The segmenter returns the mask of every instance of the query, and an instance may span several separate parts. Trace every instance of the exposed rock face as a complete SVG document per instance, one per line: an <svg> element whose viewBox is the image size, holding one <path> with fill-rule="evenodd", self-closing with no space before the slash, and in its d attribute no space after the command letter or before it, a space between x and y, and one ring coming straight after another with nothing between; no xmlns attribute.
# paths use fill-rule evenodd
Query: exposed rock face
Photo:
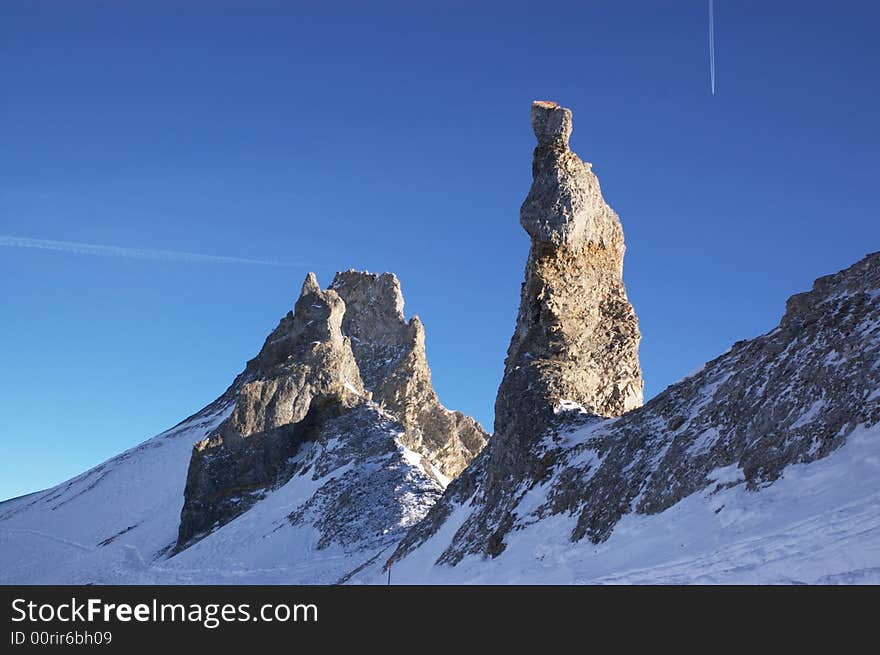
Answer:
<svg viewBox="0 0 880 655"><path fill-rule="evenodd" d="M247 509L260 498L266 488L290 476L292 472L288 462L329 414L335 415L361 401L363 386L348 337L342 335L341 327L345 304L335 291L321 291L314 275L310 273L304 283L294 311L287 314L266 340L259 354L251 360L226 393L235 403L233 413L208 437L195 445L189 467L179 533L178 548L184 547L193 537L207 532Z"/></svg>
<svg viewBox="0 0 880 655"><path fill-rule="evenodd" d="M870 427L880 422L880 283L880 253L875 253L842 272L817 279L811 291L789 298L780 326L760 338L736 343L727 353L706 364L703 370L668 388L644 407L613 422L602 422L579 432L579 444L565 453L552 477L546 505L534 512L538 516L560 512L577 513L579 518L571 539L586 537L595 542L607 539L617 521L627 512L658 513L699 490L741 484L754 491L775 482L787 465L816 461L840 447L858 426ZM564 445L566 433L571 433L577 420L563 422L557 438ZM549 452L559 449L549 439L544 447Z"/></svg>
<svg viewBox="0 0 880 655"><path fill-rule="evenodd" d="M401 445L404 427L391 416L366 403L322 423L313 443L306 450L292 482L299 476L320 484L316 491L287 517L292 526L311 525L321 534L316 543L318 550L336 544L349 552L360 552L389 547L400 539L404 531L424 516L442 493L442 486L417 463L418 456ZM338 471L348 471L340 476Z"/></svg>
<svg viewBox="0 0 880 655"><path fill-rule="evenodd" d="M487 435L475 421L459 412L445 409L441 404L431 382L431 375L426 358L424 327L417 316L406 322L403 313L403 299L398 279L392 274L374 275L348 271L337 273L330 287L345 301L347 309L343 321L343 330L351 339L353 351L366 387L371 391L373 401L401 420L406 429L402 442L410 449L423 454L442 480L456 478L486 444Z"/></svg>
<svg viewBox="0 0 880 655"><path fill-rule="evenodd" d="M267 339L257 357L249 361L243 374L234 412L221 431L226 442L298 423L305 417L315 397L342 398L351 401L363 394L363 384L351 347L350 339L341 333L345 304L335 291L321 291L314 274L310 273L304 283L294 311L285 316Z"/></svg>
<svg viewBox="0 0 880 655"><path fill-rule="evenodd" d="M286 315L223 397L235 405L231 416L194 448L188 474L178 540L178 549L247 510L269 489L285 482L297 471L296 456L306 444L312 444L328 423L357 407L373 404L391 413L402 423L401 442L425 459L425 470L443 486L467 466L485 443L485 432L471 419L442 407L433 389L424 349L424 330L418 318L405 322L401 289L396 277L350 271L338 274L330 288L322 292L313 273L307 276L293 312ZM362 435L352 434L347 437L356 440Z"/></svg>
<svg viewBox="0 0 880 655"><path fill-rule="evenodd" d="M503 440L511 439L521 446L545 429L554 409L563 401L573 402L600 416L617 416L642 404L643 385L638 357L640 336L636 315L626 296L622 279L624 240L620 219L604 200L592 168L569 149L568 140L572 130L572 111L552 103L534 102L530 120L538 142L533 159L533 184L521 209L521 224L532 238L516 327L508 350L504 377L497 394L495 434Z"/></svg>
<svg viewBox="0 0 880 655"><path fill-rule="evenodd" d="M816 280L812 291L789 298L780 326L759 338L740 342L697 372L665 390L646 405L616 419L604 419L580 410L561 411L555 423L530 449L533 459L541 463L505 496L495 494L494 441L452 485L422 523L409 532L394 558L401 559L446 521L455 510L467 515L437 561L454 564L468 554L500 555L510 534L555 516L577 517L570 536L573 543L585 538L597 543L608 539L620 519L628 513L656 514L697 492L712 494L737 485L756 492L778 480L787 466L820 460L843 445L857 430L869 430L880 422L880 253L875 253L842 272Z"/></svg>
<svg viewBox="0 0 880 655"><path fill-rule="evenodd" d="M605 417L618 416L641 405L643 385L638 357L639 332L636 315L626 296L621 274L625 249L621 221L604 200L592 168L569 149L572 119L570 110L549 102L534 102L530 120L538 142L533 154L533 184L521 208L521 224L532 238L516 327L510 344L495 406L495 434L489 446L470 469L450 487L446 496L406 538L398 551L398 556L430 536L446 518L451 505L473 495L479 489L479 507L457 533L455 543L465 545L450 553L448 561L455 561L465 552L494 552L512 524L516 487L522 479L540 475L547 465L536 453L536 444L554 421L558 407L576 404L592 414Z"/></svg>

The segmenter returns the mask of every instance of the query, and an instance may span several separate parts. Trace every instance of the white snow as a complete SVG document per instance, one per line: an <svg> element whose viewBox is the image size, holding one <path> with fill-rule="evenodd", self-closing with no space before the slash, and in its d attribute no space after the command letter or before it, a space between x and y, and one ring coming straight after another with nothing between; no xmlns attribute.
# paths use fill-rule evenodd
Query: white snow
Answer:
<svg viewBox="0 0 880 655"><path fill-rule="evenodd" d="M836 350L833 350L827 354L823 361L825 366L838 366L845 361L839 354Z"/></svg>
<svg viewBox="0 0 880 655"><path fill-rule="evenodd" d="M633 583L646 584L691 583L727 584L782 583L880 583L880 425L869 429L857 428L845 445L822 460L787 467L781 479L758 491L748 491L742 483L716 492L714 486L686 498L664 512L654 515L627 514L615 527L610 539L597 545L585 539L574 544L568 539L577 517L554 516L507 534L505 551L495 559L469 555L455 567L432 565L469 514L467 506L458 506L435 537L394 566L394 583L502 583ZM710 477L720 484L734 484L743 478L736 465L713 470ZM378 570L366 569L352 580L363 583L382 582ZM535 506L539 499L528 497L528 505Z"/></svg>
<svg viewBox="0 0 880 655"><path fill-rule="evenodd" d="M583 406L574 401L565 399L560 399L554 409L554 413L558 414L564 412L576 411L582 413L587 413Z"/></svg>
<svg viewBox="0 0 880 655"><path fill-rule="evenodd" d="M692 444L687 448L687 453L690 457L707 451L718 440L720 433L716 427L711 427L700 433L694 440Z"/></svg>
<svg viewBox="0 0 880 655"><path fill-rule="evenodd" d="M422 462L422 456L414 451L409 449L404 446L401 446L402 455L405 461L411 465L415 466L421 469L422 467L421 460Z"/></svg>
<svg viewBox="0 0 880 655"><path fill-rule="evenodd" d="M542 484L525 491L516 513L535 520L505 536L506 549L495 560L469 555L456 566L434 564L472 513L471 500L455 505L437 533L392 568L392 584L423 583L880 583L880 426L857 428L842 447L819 461L787 467L780 479L756 492L747 490L737 465L714 469L708 476L715 483L657 515L627 514L615 527L609 539L601 544L569 541L578 516L560 515L538 519L533 512L544 504L550 485ZM332 478L349 474L350 465L343 465L321 480L298 474L248 511L176 556L168 558L167 549L175 543L190 449L228 415L230 407L192 419L55 488L0 504L0 584L121 583L332 583L361 566L348 582L385 584L382 567L393 546L351 553L338 546L316 547L321 534L308 522L293 525L286 518ZM596 428L592 423L565 437L570 442L582 441ZM410 465L426 465L419 455L403 447L401 460ZM598 453L585 447L578 464L598 464ZM338 440L331 439L321 448L335 449Z"/></svg>
<svg viewBox="0 0 880 655"><path fill-rule="evenodd" d="M430 462L427 462L429 468L432 475L440 484L444 489L449 485L452 480L441 472L439 469Z"/></svg>
<svg viewBox="0 0 880 655"><path fill-rule="evenodd" d="M743 470L739 468L738 464L733 464L723 467L719 467L710 472L707 476L708 479L720 485L734 484L744 480Z"/></svg>
<svg viewBox="0 0 880 655"><path fill-rule="evenodd" d="M824 407L825 403L823 399L818 399L812 403L810 407L794 422L792 424L789 429L795 429L808 424L815 418Z"/></svg>
<svg viewBox="0 0 880 655"><path fill-rule="evenodd" d="M114 568L151 561L176 541L177 532L190 453L195 442L201 440L232 411L229 405L210 415L198 415L167 431L55 488L0 504L0 584L27 583L75 583L91 581L103 572L111 575Z"/></svg>

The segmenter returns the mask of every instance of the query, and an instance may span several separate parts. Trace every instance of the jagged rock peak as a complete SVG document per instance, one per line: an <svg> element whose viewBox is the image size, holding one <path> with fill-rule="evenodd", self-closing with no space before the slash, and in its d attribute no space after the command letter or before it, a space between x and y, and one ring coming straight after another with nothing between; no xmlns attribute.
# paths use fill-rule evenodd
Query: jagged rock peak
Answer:
<svg viewBox="0 0 880 655"><path fill-rule="evenodd" d="M380 274L348 269L350 270L337 272L329 288L336 291L344 297L352 298L357 295L361 305L368 301L373 304L378 313L388 320L404 321L404 301L400 283L396 275L388 272Z"/></svg>
<svg viewBox="0 0 880 655"><path fill-rule="evenodd" d="M339 295L347 306L343 319L343 331L349 337L367 387L372 390L382 382L397 363L408 339L409 329L403 313L404 302L400 284L396 276L389 273L375 274L351 270L337 273L328 289Z"/></svg>
<svg viewBox="0 0 880 655"><path fill-rule="evenodd" d="M619 218L603 199L598 180L591 170L591 164L583 161L569 149L568 140L572 130L572 114L569 109L544 101L536 101L532 106L531 123L538 142L533 155L533 183L520 212L521 224L534 242L578 251L590 246L608 250L617 269L617 274L621 276L624 247L623 233Z"/></svg>
<svg viewBox="0 0 880 655"><path fill-rule="evenodd" d="M434 389L426 356L424 327L418 316L406 321L403 312L404 302L399 281L393 274L385 273L380 275L350 270L337 274L330 287L344 300L347 309L343 318L343 333L348 336L365 385L375 402L397 417L407 427L402 441L411 449L422 454L430 465L429 469L443 482L457 476L482 449L488 436L474 420L458 412L447 410L440 402Z"/></svg>
<svg viewBox="0 0 880 655"><path fill-rule="evenodd" d="M433 388L424 350L424 329L417 317L407 323L403 314L403 298L397 277L388 273L380 275L350 270L338 273L329 289L322 290L313 272L306 276L299 299L266 340L259 354L250 362L222 398L235 406L227 419L194 448L188 475L178 541L178 549L248 509L266 489L282 483L293 475L292 458L332 421L358 407L369 406L376 415L386 415L400 423L399 441L418 456L427 474L443 487L463 470L485 445L487 436L473 419L443 408Z"/></svg>
<svg viewBox="0 0 880 655"><path fill-rule="evenodd" d="M320 293L321 290L314 272L309 272L306 277L303 283L300 295L301 297L313 293Z"/></svg>

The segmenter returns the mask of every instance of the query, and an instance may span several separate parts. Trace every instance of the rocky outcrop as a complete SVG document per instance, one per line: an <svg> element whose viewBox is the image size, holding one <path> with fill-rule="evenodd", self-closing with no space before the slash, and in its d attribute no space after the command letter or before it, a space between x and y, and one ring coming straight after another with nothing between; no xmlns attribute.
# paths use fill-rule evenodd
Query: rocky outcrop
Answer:
<svg viewBox="0 0 880 655"><path fill-rule="evenodd" d="M416 315L407 323L403 314L403 299L398 279L390 273L379 275L349 271L338 273L330 286L345 302L347 309L343 318L343 332L351 338L352 349L366 388L371 391L373 401L401 420L407 431L401 440L410 449L423 454L436 475L444 482L456 477L485 446L487 435L475 421L459 412L445 409L441 404L431 382L431 373L426 359L424 326Z"/></svg>
<svg viewBox="0 0 880 655"><path fill-rule="evenodd" d="M293 472L289 461L329 415L336 415L362 401L363 386L349 339L341 334L345 304L334 291L321 291L314 274L310 273L304 283L294 311L287 314L266 340L259 354L249 362L225 395L235 403L231 416L206 438L195 445L190 462L179 531L178 548L185 547L193 538L202 535L241 513L262 497L265 489L289 477Z"/></svg>
<svg viewBox="0 0 880 655"><path fill-rule="evenodd" d="M335 545L348 552L362 552L387 548L399 541L405 531L423 517L440 496L443 488L426 470L421 457L401 444L404 428L397 420L374 405L364 404L322 423L313 442L305 452L291 483L296 485L298 477L318 486L312 495L287 516L290 526L310 526L318 533L315 548L322 549Z"/></svg>
<svg viewBox="0 0 880 655"><path fill-rule="evenodd" d="M424 348L424 330L418 318L405 322L400 284L395 276L350 271L338 274L330 288L321 290L313 273L307 276L294 310L286 315L222 398L235 405L230 417L193 449L187 480L177 546L178 550L250 508L266 491L286 482L299 470L298 454L307 444L313 444L327 423L359 407L372 406L391 415L401 423L400 443L423 458L424 470L442 486L461 472L485 444L485 434L476 421L442 407L432 386ZM357 440L362 436L354 432L346 438Z"/></svg>
<svg viewBox="0 0 880 655"><path fill-rule="evenodd" d="M624 241L620 219L604 200L592 168L569 149L572 120L571 111L554 103L537 101L532 105L531 124L538 142L533 155L533 184L521 208L520 221L531 240L516 326L506 357L504 376L496 398L494 436L488 448L449 489L445 497L406 538L395 556L399 557L434 533L447 517L451 506L478 493L477 508L456 535L455 545L446 558L453 562L467 552L495 553L513 522L517 488L521 481L543 475L548 464L537 452L539 443L561 407L578 406L595 416L615 417L641 405L643 385L638 357L640 336L636 315L628 300L622 280Z"/></svg>
<svg viewBox="0 0 880 655"><path fill-rule="evenodd" d="M780 326L759 338L736 343L727 353L706 364L701 371L668 388L644 407L615 421L578 426L578 416L563 420L542 447L558 464L548 480L547 502L522 521L557 513L577 514L578 520L571 536L574 541L586 537L595 542L606 540L619 519L629 512L657 514L697 491L741 484L754 492L777 481L787 466L818 461L843 445L856 428L868 428L880 423L880 257L876 252L842 272L817 279L811 291L789 298Z"/></svg>
<svg viewBox="0 0 880 655"><path fill-rule="evenodd" d="M814 462L836 451L854 435L870 433L880 422L880 253L874 253L842 272L816 280L811 291L791 297L779 326L757 339L738 342L726 353L706 364L704 368L665 390L646 405L615 419L603 419L576 407L560 411L554 423L531 448L532 457L541 464L518 481L506 497L495 496L494 441L464 474L456 480L422 523L410 531L393 559L404 559L455 512L461 524L436 561L455 565L468 554L501 555L512 534L554 519L554 526L571 525L570 541L604 542L626 514L658 514L698 492L709 497L739 485L748 492L758 492L785 476L787 467ZM495 530L487 530L487 517L497 520ZM725 512L724 504L718 503L713 512Z"/></svg>
<svg viewBox="0 0 880 655"><path fill-rule="evenodd" d="M627 298L622 279L625 244L620 219L602 198L599 183L590 166L568 148L572 125L572 111L550 102L533 102L530 119L538 143L533 156L533 184L521 208L520 222L531 239L516 327L507 354L504 377L498 391L495 409L495 435L508 444L505 448L519 448L545 429L555 408L564 402L575 403L600 416L617 416L642 404L643 385L638 357L640 336L636 315Z"/></svg>

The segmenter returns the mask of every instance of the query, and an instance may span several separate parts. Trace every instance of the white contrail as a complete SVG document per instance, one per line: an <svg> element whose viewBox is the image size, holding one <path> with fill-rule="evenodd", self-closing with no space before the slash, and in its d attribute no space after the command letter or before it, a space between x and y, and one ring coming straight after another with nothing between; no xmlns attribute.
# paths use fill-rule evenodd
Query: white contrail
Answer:
<svg viewBox="0 0 880 655"><path fill-rule="evenodd" d="M225 256L209 255L185 252L122 247L63 241L39 239L0 235L0 247L24 248L54 251L82 255L117 257L136 259L173 261L200 263L229 264L240 264L286 266L296 265L292 263Z"/></svg>
<svg viewBox="0 0 880 655"><path fill-rule="evenodd" d="M714 0L709 0L709 50L710 70L711 90L713 97L715 94L715 54L714 31Z"/></svg>

